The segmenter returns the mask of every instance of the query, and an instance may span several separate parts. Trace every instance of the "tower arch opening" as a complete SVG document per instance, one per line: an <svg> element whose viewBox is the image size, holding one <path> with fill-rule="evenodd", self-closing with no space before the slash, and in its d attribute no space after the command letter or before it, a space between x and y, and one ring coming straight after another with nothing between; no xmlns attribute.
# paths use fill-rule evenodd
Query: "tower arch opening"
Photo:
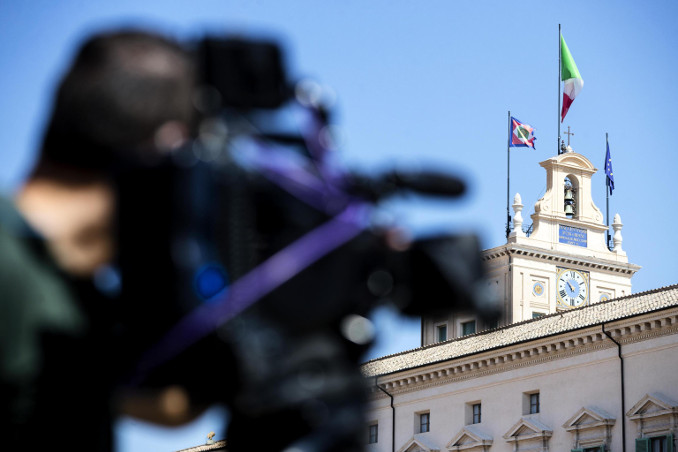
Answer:
<svg viewBox="0 0 678 452"><path fill-rule="evenodd" d="M569 173L564 179L563 184L564 199L563 206L563 210L567 218L573 219L577 219L578 217L580 202L580 197L579 182L577 177Z"/></svg>

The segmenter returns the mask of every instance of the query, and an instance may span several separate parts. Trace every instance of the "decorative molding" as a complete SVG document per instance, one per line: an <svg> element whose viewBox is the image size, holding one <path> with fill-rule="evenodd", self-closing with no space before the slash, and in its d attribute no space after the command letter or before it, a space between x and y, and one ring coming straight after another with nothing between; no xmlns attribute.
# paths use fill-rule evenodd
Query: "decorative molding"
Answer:
<svg viewBox="0 0 678 452"><path fill-rule="evenodd" d="M493 248L482 252L482 260L487 261L491 261L508 255L532 258L536 260L549 261L555 264L565 265L570 266L575 265L584 268L606 271L628 275L632 275L642 268L638 265L627 263L620 263L603 259L597 259L580 256L557 255L546 250L523 245L509 244Z"/></svg>
<svg viewBox="0 0 678 452"><path fill-rule="evenodd" d="M593 175L597 170L590 161L584 156L575 152L569 152L548 159L539 163L543 168L556 167L562 167L580 171L589 175Z"/></svg>
<svg viewBox="0 0 678 452"><path fill-rule="evenodd" d="M456 364L441 370L427 371L385 382L380 381L379 386L395 395L473 378L504 372L524 367L541 364L545 362L568 358L575 355L607 348L613 348L615 344L603 342L595 346L590 346L585 349L580 347L575 350L574 345L561 341L558 345L533 347L533 350L528 349L515 352L506 353L495 358L487 358ZM373 387L372 391L377 398L385 397L381 391L377 392ZM552 353L552 354L531 359L525 359L536 354ZM542 350L535 352L537 348Z"/></svg>

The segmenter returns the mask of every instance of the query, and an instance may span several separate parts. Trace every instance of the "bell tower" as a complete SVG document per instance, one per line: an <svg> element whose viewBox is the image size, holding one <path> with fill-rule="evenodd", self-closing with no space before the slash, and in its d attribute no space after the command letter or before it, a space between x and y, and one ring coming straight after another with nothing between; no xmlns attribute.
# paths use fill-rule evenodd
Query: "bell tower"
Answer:
<svg viewBox="0 0 678 452"><path fill-rule="evenodd" d="M603 221L603 214L593 201L591 194L591 177L597 171L587 158L574 152L567 152L539 163L547 172L547 187L545 195L535 203L534 213L531 217L533 221L533 231L528 238L515 229L509 237L509 243L527 243L544 248L594 257L617 260L627 258L624 252L611 254L606 244L606 235L608 228Z"/></svg>
<svg viewBox="0 0 678 452"><path fill-rule="evenodd" d="M522 198L519 194L515 195L513 205L514 214L513 227L506 244L484 251L483 256L488 272L488 283L503 301L503 314L499 326L571 309L631 294L631 278L641 267L628 263L628 257L622 248L621 217L615 214L613 225L614 233L613 246L608 246L607 239L608 228L605 224L602 212L593 202L591 177L598 171L588 159L567 146L562 154L540 162L546 173L547 188L544 196L535 202L531 227L524 227ZM449 316L434 319L426 318L422 320L422 346L461 336L495 326L479 324L473 313L450 313Z"/></svg>

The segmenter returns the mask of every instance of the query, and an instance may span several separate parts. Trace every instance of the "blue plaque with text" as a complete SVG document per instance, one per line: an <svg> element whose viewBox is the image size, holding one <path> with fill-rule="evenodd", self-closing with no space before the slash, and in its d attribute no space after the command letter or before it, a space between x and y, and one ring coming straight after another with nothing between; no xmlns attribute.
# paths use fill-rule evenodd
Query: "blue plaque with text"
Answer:
<svg viewBox="0 0 678 452"><path fill-rule="evenodd" d="M583 247L587 247L587 230L565 225L559 225L559 242L561 243Z"/></svg>

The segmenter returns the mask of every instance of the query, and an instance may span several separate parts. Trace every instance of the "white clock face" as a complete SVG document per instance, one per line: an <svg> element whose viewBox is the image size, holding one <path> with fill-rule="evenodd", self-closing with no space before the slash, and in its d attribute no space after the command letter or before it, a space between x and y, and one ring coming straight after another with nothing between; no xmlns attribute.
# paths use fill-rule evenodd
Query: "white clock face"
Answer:
<svg viewBox="0 0 678 452"><path fill-rule="evenodd" d="M577 307L585 304L588 300L588 278L581 272L576 270L564 269L558 274L557 289L557 297L559 305L566 307Z"/></svg>

